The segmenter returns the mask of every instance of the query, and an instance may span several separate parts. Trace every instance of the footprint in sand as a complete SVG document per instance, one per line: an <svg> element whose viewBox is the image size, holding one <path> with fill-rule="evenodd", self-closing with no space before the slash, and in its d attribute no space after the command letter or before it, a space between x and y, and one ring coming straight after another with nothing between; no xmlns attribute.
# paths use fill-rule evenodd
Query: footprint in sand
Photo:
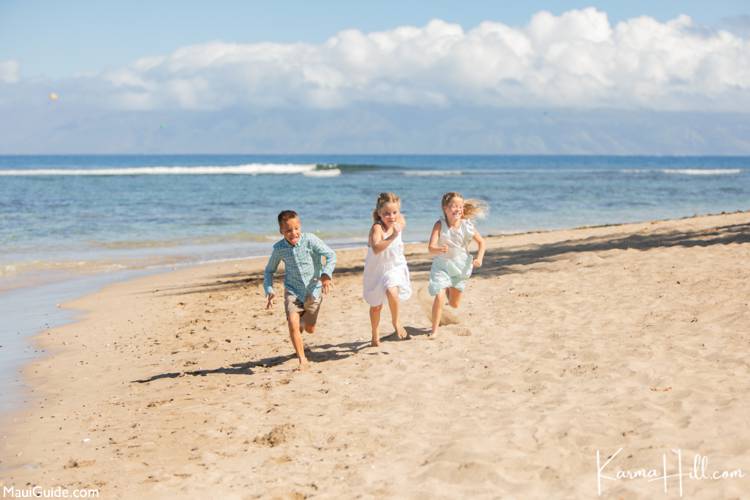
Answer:
<svg viewBox="0 0 750 500"><path fill-rule="evenodd" d="M418 292L418 300L423 311L427 317L428 321L432 322L432 307L434 298L428 294L427 288L421 287ZM445 304L442 311L440 326L452 325L460 323L460 318L448 304Z"/></svg>
<svg viewBox="0 0 750 500"><path fill-rule="evenodd" d="M269 447L275 447L290 440L293 436L295 427L295 424L282 424L274 427L271 431L266 434L260 435L253 439L253 443Z"/></svg>

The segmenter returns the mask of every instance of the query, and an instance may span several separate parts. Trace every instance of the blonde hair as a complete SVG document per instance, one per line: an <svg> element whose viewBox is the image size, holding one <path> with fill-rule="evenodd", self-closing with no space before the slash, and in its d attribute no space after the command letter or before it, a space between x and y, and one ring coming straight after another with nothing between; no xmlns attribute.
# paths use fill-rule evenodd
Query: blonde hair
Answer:
<svg viewBox="0 0 750 500"><path fill-rule="evenodd" d="M373 223L380 223L382 222L379 215L379 211L385 204L390 203L396 203L400 205L400 200L399 196L394 193L390 192L384 192L379 194L379 196L376 202L376 206L372 213L373 219Z"/></svg>
<svg viewBox="0 0 750 500"><path fill-rule="evenodd" d="M462 219L469 219L477 217L481 218L485 216L488 210L488 207L486 203L480 200L474 199L465 199L459 192L448 192L443 195L441 202L441 207L444 213L445 208L456 198L461 198L464 202L464 207L462 217Z"/></svg>

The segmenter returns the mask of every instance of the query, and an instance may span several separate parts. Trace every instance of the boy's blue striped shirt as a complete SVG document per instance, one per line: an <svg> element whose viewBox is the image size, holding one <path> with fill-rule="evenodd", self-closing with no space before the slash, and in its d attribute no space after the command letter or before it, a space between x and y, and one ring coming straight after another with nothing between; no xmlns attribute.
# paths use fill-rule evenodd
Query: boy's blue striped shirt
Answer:
<svg viewBox="0 0 750 500"><path fill-rule="evenodd" d="M322 286L320 280L322 274L332 277L336 259L335 252L316 236L310 233L303 233L297 245L293 246L284 238L273 245L273 250L264 273L264 288L267 295L274 294L272 284L273 276L282 260L285 265L284 287L303 302L310 293L316 298L320 296ZM322 257L326 257L326 264L322 264Z"/></svg>

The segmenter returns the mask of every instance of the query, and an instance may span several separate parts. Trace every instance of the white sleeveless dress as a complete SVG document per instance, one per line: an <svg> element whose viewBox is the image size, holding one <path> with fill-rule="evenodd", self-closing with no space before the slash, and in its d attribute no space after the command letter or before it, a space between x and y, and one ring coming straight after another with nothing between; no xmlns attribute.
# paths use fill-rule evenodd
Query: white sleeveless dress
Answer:
<svg viewBox="0 0 750 500"><path fill-rule="evenodd" d="M380 306L386 299L386 292L388 288L399 287L399 299L403 301L409 299L412 293L408 268L404 253L404 247L400 232L393 242L381 253L376 254L369 245L364 267L364 276L363 297L370 306Z"/></svg>

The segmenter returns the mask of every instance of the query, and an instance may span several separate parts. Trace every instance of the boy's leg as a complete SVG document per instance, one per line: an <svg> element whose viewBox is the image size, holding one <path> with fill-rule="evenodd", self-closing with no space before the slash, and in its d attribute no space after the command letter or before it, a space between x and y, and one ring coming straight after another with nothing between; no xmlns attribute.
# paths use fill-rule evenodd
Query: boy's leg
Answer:
<svg viewBox="0 0 750 500"><path fill-rule="evenodd" d="M402 339L406 338L407 334L405 330L401 325L399 319L399 287L391 287L387 289L386 294L388 301L391 314L393 327L395 328L398 338Z"/></svg>
<svg viewBox="0 0 750 500"><path fill-rule="evenodd" d="M310 324L306 313L303 313L300 317L300 333L315 333L315 323Z"/></svg>
<svg viewBox="0 0 750 500"><path fill-rule="evenodd" d="M300 316L298 312L294 311L289 311L287 318L288 326L290 337L292 343L299 361L301 370L304 366L305 368L308 362L305 355L303 341L300 332Z"/></svg>
<svg viewBox="0 0 750 500"><path fill-rule="evenodd" d="M300 312L304 311L303 306L295 296L287 291L285 291L285 308L290 339L294 348L300 364L299 369L303 369L307 367L308 361L305 354L300 328Z"/></svg>
<svg viewBox="0 0 750 500"><path fill-rule="evenodd" d="M371 306L369 312L370 319L371 323L371 327L372 335L371 346L375 347L380 345L379 333L378 328L380 319L380 315L382 308L382 304L378 306Z"/></svg>
<svg viewBox="0 0 750 500"><path fill-rule="evenodd" d="M304 304L304 308L301 317L301 325L300 332L314 333L320 306L322 302L322 297L318 297L308 296Z"/></svg>
<svg viewBox="0 0 750 500"><path fill-rule="evenodd" d="M445 290L440 290L435 297L432 308L432 330L429 337L434 337L437 335L438 327L440 322L442 311L442 305L445 300Z"/></svg>

